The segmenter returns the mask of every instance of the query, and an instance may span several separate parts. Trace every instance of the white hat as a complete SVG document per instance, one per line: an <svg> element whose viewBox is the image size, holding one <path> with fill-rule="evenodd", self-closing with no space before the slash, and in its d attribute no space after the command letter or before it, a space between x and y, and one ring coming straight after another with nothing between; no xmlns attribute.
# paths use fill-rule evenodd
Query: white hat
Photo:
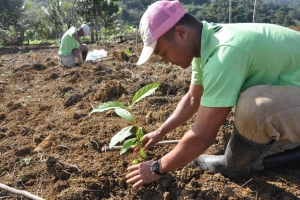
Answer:
<svg viewBox="0 0 300 200"><path fill-rule="evenodd" d="M85 24L81 24L83 25L79 28L82 28L84 35L85 36L87 36L89 32L89 26Z"/></svg>

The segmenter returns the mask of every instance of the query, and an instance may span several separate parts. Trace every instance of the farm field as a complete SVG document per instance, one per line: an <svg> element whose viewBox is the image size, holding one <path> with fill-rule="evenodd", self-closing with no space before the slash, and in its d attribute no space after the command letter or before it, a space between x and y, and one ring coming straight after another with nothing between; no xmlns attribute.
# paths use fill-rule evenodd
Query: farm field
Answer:
<svg viewBox="0 0 300 200"><path fill-rule="evenodd" d="M155 82L161 84L154 94L138 102L133 109L133 114L145 133L149 133L159 127L171 114L182 97L189 89L191 69L182 69L178 67L164 65L160 58L154 56L149 62L141 66L135 64L138 58L135 52L135 42L128 40L122 43L91 45L89 50L98 49L105 49L108 57L95 63L87 62L75 68L66 68L61 65L57 53L59 47L41 46L30 46L19 48L10 48L0 49L0 182L14 188L27 191L46 199L72 200L77 199L132 200L146 200L150 199L161 200L193 199L200 200L232 200L236 199L251 200L292 200L300 198L300 172L276 170L259 172L246 179L228 179L219 174L215 174L185 167L179 168L170 172L157 181L140 188L134 189L126 183L126 169L139 155L131 150L120 156L119 151L102 151L102 147L108 146L111 138L120 130L130 124L112 111L90 114L93 108L101 102L116 101L128 106L136 91L147 84ZM214 145L207 150L207 154L223 154L233 126L233 110L220 129ZM179 140L193 125L195 117L165 136L164 140ZM158 159L171 150L175 144L153 147L146 152L147 156L145 160ZM24 197L0 189L0 199L24 199ZM131 48L134 54L128 55L123 52Z"/></svg>

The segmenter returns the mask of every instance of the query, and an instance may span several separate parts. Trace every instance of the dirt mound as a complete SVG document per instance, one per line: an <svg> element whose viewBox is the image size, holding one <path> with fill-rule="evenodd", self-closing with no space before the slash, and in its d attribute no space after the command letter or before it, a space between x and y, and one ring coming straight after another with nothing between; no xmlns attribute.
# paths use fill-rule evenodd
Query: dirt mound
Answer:
<svg viewBox="0 0 300 200"><path fill-rule="evenodd" d="M261 199L265 200L282 199L300 199L300 177L298 171L268 171L257 173L246 179L231 179L225 178L220 174L214 174L184 167L170 172L159 180L143 187L135 189L125 183L126 169L138 155L130 151L121 156L118 151L104 151L100 150L109 144L110 139L121 129L128 126L127 121L119 117L112 112L96 113L90 114L93 108L102 102L115 101L128 105L136 91L147 84L157 82L160 86L154 95L148 97L137 103L132 112L145 133L150 132L157 128L169 117L184 94L188 91L190 83L190 69L185 70L175 67L163 65L160 58L155 56L146 64L141 66L136 66L137 57L134 41L126 41L119 44L112 44L104 46L94 45L89 49L105 49L108 53L108 59L94 63L89 62L75 68L66 68L61 65L57 54L58 48L35 47L33 51L25 51L17 54L12 51L3 51L0 61L0 171L0 182L15 188L22 189L47 199L181 199ZM206 153L219 155L224 153L233 125L232 112L220 129L215 143ZM193 118L164 137L165 140L179 140L193 124L196 118ZM146 152L147 156L146 160L157 159L169 152L175 146L171 145L153 147ZM21 197L1 190L0 197L8 199L21 199Z"/></svg>

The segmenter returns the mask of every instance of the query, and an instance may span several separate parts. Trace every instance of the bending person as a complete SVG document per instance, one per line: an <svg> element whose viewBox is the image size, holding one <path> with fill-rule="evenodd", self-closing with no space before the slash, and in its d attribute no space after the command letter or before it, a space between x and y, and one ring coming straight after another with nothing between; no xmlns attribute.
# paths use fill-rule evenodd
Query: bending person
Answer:
<svg viewBox="0 0 300 200"><path fill-rule="evenodd" d="M80 64L84 62L87 56L88 51L88 47L87 45L82 43L82 42L79 37L86 36L87 36L89 32L89 26L85 24L83 24L79 29L72 27L66 31L67 32L63 35L58 53L62 63L67 67L75 67L76 65L75 58L79 59L78 60L78 64ZM81 60L80 51L82 52L82 58Z"/></svg>
<svg viewBox="0 0 300 200"><path fill-rule="evenodd" d="M196 120L194 125L182 138L174 149L157 161L149 161L128 167L127 182L136 187L155 181L167 172L186 165L217 173L230 177L246 177L257 171L274 168L293 169L299 169L300 151L300 33L287 28L272 24L243 23L231 24L219 24L200 21L185 11L178 1L157 1L148 7L140 22L140 29L144 45L138 64L146 62L153 53L162 57L165 64L171 63L179 66L184 69L192 66L191 84L188 93L181 99L174 112L158 129L145 135L142 142L143 148L147 149L163 139L166 134L184 123L196 114ZM224 155L202 155L215 141L218 131L235 105L234 128Z"/></svg>

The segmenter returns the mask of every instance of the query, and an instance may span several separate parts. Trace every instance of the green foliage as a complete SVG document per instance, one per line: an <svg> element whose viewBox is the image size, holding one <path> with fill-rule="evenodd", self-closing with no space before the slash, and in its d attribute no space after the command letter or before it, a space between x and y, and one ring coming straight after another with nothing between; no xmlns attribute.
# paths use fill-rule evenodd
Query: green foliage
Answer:
<svg viewBox="0 0 300 200"><path fill-rule="evenodd" d="M158 88L159 84L155 83L149 85L147 85L138 90L135 94L132 100L131 106L132 105L133 105L142 99L154 93L157 88Z"/></svg>
<svg viewBox="0 0 300 200"><path fill-rule="evenodd" d="M18 34L16 27L10 26L6 28L8 29L6 30L1 30L0 28L0 43L1 43L5 46L17 45L21 45L23 40L22 36Z"/></svg>
<svg viewBox="0 0 300 200"><path fill-rule="evenodd" d="M108 31L112 34L115 34L114 31L117 27L115 21L120 17L118 16L122 13L122 9L118 6L117 0L79 0L77 3L77 13L81 16L82 16L85 21L87 21L93 26L97 27L101 29L102 27L106 30L104 32L106 38L106 31Z"/></svg>
<svg viewBox="0 0 300 200"><path fill-rule="evenodd" d="M117 134L113 136L108 147L111 148L124 140L126 140L123 144L119 154L123 154L133 145L141 150L139 152L141 159L137 159L133 161L134 164L138 162L143 161L141 160L147 156L141 147L142 143L141 142L144 135L142 127L138 126L136 122L132 113L132 109L134 104L135 104L144 98L154 93L159 86L159 83L153 83L145 86L138 90L135 94L130 105L126 106L118 102L106 102L99 105L93 109L91 113L99 112L103 112L114 108L116 114L121 117L129 121L132 125L124 128L120 130Z"/></svg>
<svg viewBox="0 0 300 200"><path fill-rule="evenodd" d="M282 4L289 5L298 5L300 4L299 0L264 0L262 1L266 3L267 2L275 4L280 4L284 5Z"/></svg>
<svg viewBox="0 0 300 200"><path fill-rule="evenodd" d="M16 60L13 59L9 61L6 63L8 66L12 65L13 67ZM13 71L14 70L9 70L8 74L11 75L12 75Z"/></svg>
<svg viewBox="0 0 300 200"><path fill-rule="evenodd" d="M300 20L300 4L299 0L265 0L261 1L258 1L257 10L256 23L269 23L278 24L284 26L288 26L297 25ZM191 0L181 0L183 7L191 14L195 16L200 20L204 20L209 22L224 23L229 23L229 1L219 0L201 0L197 1ZM123 12L121 16L124 23L135 24L139 24L139 21L142 15L147 8L147 6L156 1L155 0L147 1L131 0L123 1L124 6ZM254 0L232 0L232 23L237 23L252 22L253 14ZM128 14L130 9L133 14Z"/></svg>
<svg viewBox="0 0 300 200"><path fill-rule="evenodd" d="M84 22L91 26L91 33L87 40L95 41L94 35L96 35L96 40L98 40L98 36L104 35L105 38L114 38L120 36L126 36L135 34L135 29L138 25L143 14L149 5L157 0L77 0L79 1L67 0L62 1L58 0L0 0L0 45L8 46L13 45L22 45L24 40L28 43L33 40L47 40L60 38L65 31L72 26L77 27ZM256 19L256 23L270 23L277 24L288 27L300 25L300 4L299 0L263 0L258 1ZM210 22L225 23L229 23L229 0L180 0L184 8L199 19ZM232 23L237 23L252 22L253 12L254 0L232 0Z"/></svg>
<svg viewBox="0 0 300 200"><path fill-rule="evenodd" d="M4 46L16 45L18 45L22 44L23 40L24 28L23 19L24 13L28 7L24 4L23 0L3 0L1 1L0 2L0 30L7 31L9 31L6 35L0 34L0 43L1 41ZM13 35L12 37L9 36Z"/></svg>
<svg viewBox="0 0 300 200"><path fill-rule="evenodd" d="M29 43L29 45L36 45L41 43L41 40L39 40L33 39L35 40L30 40Z"/></svg>
<svg viewBox="0 0 300 200"><path fill-rule="evenodd" d="M28 102L31 101L40 101L40 98L34 98L31 96L24 96L26 97L22 97L20 100L23 104Z"/></svg>
<svg viewBox="0 0 300 200"><path fill-rule="evenodd" d="M126 36L127 35L134 34L136 32L136 28L133 26L125 25L124 28L124 35Z"/></svg>
<svg viewBox="0 0 300 200"><path fill-rule="evenodd" d="M29 165L33 157L31 156L32 157L28 157L23 159L26 165Z"/></svg>
<svg viewBox="0 0 300 200"><path fill-rule="evenodd" d="M4 27L0 27L5 29L5 27L14 26L16 26L20 19L20 17L23 11L23 0L3 0L1 1L0 2L0 24Z"/></svg>
<svg viewBox="0 0 300 200"><path fill-rule="evenodd" d="M60 17L61 15L62 20L67 26L68 30L72 25L75 26L75 24L74 24L76 19L75 18L75 4L72 0L72 2L62 1L55 0L57 1L53 1L53 6L55 6L57 7L57 11L54 12L59 12ZM52 17L56 18L55 17L57 14L58 16L58 13L55 13ZM53 10L55 10L54 8Z"/></svg>
<svg viewBox="0 0 300 200"><path fill-rule="evenodd" d="M271 3L264 3L259 1L257 8L256 23L270 23L282 25L287 26L295 25L298 20L299 22L300 17L296 15L296 7L289 7L286 5L279 5ZM199 19L204 20L209 22L224 23L229 23L229 5L228 1L218 0L211 0L210 4L196 5L198 6L190 5L183 5L188 11ZM237 0L232 0L232 23L241 23L252 22L254 1L252 0L245 0L241 1Z"/></svg>
<svg viewBox="0 0 300 200"><path fill-rule="evenodd" d="M35 35L35 30L29 29L25 31L25 36L24 34L26 41L27 39L27 44L29 44L31 39L32 41Z"/></svg>
<svg viewBox="0 0 300 200"><path fill-rule="evenodd" d="M124 53L129 56L132 54L132 49L130 48L128 48L124 50Z"/></svg>

